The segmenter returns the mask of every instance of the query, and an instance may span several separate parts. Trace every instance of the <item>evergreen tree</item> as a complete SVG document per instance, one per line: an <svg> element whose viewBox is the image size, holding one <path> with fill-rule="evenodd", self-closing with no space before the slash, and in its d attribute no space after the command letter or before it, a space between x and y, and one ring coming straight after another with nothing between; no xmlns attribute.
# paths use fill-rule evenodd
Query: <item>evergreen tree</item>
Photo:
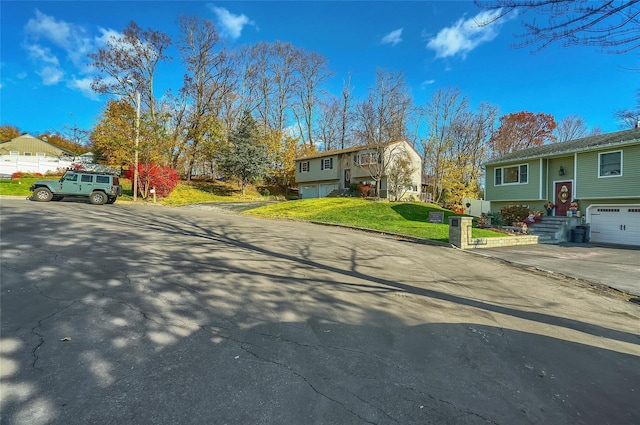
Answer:
<svg viewBox="0 0 640 425"><path fill-rule="evenodd" d="M219 151L216 157L219 169L227 176L234 176L240 180L242 191L244 197L246 185L255 181L255 179L263 176L266 172L269 162L266 145L260 142L260 134L257 127L257 124L249 112L245 112L238 126L230 135L228 145Z"/></svg>

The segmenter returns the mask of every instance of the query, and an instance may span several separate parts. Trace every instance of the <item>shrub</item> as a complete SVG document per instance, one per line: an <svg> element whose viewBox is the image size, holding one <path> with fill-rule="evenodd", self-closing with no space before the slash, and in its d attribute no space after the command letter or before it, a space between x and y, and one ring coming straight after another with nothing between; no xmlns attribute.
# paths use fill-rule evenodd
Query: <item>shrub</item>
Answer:
<svg viewBox="0 0 640 425"><path fill-rule="evenodd" d="M179 177L176 171L171 168L151 163L149 164L138 164L138 193L145 198L149 196L149 190L155 188L157 197L166 197L174 190L178 183ZM134 173L134 166L131 165L124 176L131 181L133 187Z"/></svg>
<svg viewBox="0 0 640 425"><path fill-rule="evenodd" d="M20 172L14 172L12 175L12 179L19 179L24 177L24 173Z"/></svg>
<svg viewBox="0 0 640 425"><path fill-rule="evenodd" d="M531 214L532 210L528 206L524 205L509 205L504 207L500 210L500 214L502 217L505 223L509 225L515 222L521 222Z"/></svg>
<svg viewBox="0 0 640 425"><path fill-rule="evenodd" d="M267 197L271 196L270 195L270 193L269 189L265 188L262 191L262 196Z"/></svg>

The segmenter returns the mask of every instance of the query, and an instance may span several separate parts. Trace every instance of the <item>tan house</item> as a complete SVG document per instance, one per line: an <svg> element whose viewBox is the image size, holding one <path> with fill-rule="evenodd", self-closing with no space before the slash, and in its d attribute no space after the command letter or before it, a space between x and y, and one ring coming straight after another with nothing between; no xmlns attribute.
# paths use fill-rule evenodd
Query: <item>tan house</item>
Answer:
<svg viewBox="0 0 640 425"><path fill-rule="evenodd" d="M59 148L45 141L32 136L28 134L24 134L20 136L4 142L0 142L0 155L19 156L50 157L60 158L69 157L74 157L73 153L64 149Z"/></svg>
<svg viewBox="0 0 640 425"><path fill-rule="evenodd" d="M296 159L296 180L301 198L314 198L325 197L333 192L348 191L353 184L368 184L375 188L377 177L380 182L380 197L385 198L397 196L402 199L416 199L420 196L422 163L420 156L412 146L406 141L397 141L378 146L360 146L339 150L328 151L302 157ZM406 164L404 174L409 175L399 191L397 180L393 171L398 169L399 164Z"/></svg>

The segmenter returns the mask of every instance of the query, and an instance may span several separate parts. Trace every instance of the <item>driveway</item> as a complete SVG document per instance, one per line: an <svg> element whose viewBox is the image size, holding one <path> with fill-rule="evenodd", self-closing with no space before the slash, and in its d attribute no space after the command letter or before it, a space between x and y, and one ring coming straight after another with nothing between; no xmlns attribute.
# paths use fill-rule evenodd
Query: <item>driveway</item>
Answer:
<svg viewBox="0 0 640 425"><path fill-rule="evenodd" d="M70 203L46 203L1 199L0 208L1 335L0 339L1 415L2 424L318 424L607 424L640 423L640 356L640 308L622 296L582 282L510 266L497 259L476 256L450 248L416 244L367 233L303 223L271 221L201 209Z"/></svg>

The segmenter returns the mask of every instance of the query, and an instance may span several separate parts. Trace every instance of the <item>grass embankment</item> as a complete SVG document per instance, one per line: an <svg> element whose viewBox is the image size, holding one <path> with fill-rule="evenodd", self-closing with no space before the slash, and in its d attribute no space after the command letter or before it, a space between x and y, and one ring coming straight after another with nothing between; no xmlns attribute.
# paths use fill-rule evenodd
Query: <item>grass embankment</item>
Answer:
<svg viewBox="0 0 640 425"><path fill-rule="evenodd" d="M322 198L284 202L254 209L244 212L248 214L266 218L302 220L345 225L394 233L445 242L448 242L449 224L437 224L428 222L429 212L435 211L444 213L444 223L448 223L448 216L456 214L432 204L378 202L356 198ZM473 228L473 237L497 237L505 235L493 231Z"/></svg>

